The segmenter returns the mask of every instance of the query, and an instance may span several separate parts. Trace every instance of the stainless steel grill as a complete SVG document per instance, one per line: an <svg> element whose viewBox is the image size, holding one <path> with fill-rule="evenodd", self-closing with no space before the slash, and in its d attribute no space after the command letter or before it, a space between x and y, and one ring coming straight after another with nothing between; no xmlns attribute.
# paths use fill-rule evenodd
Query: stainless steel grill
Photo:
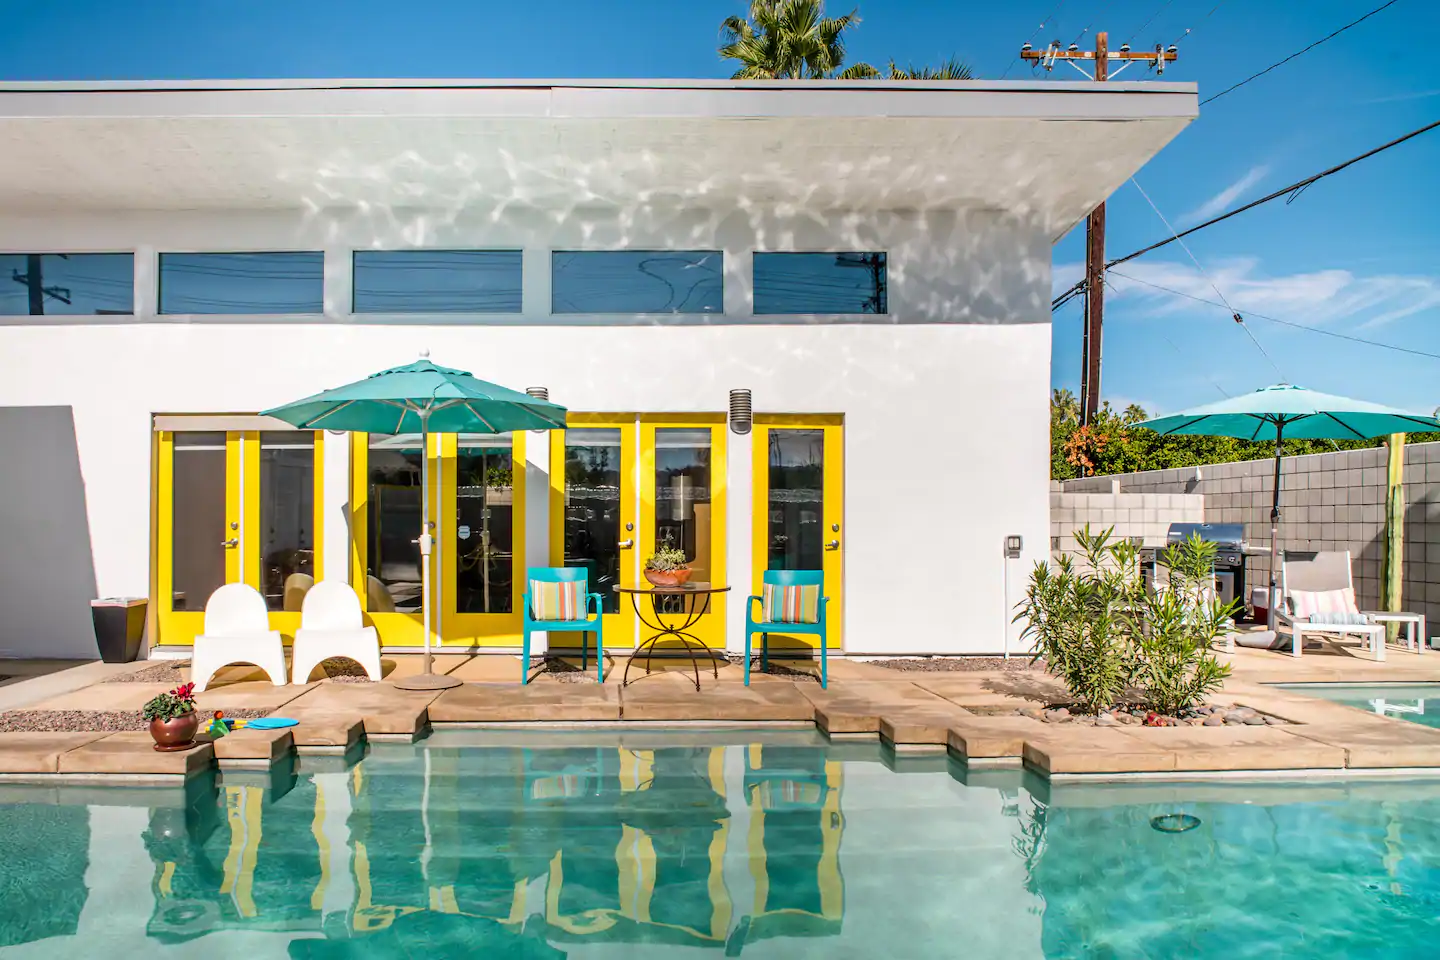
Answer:
<svg viewBox="0 0 1440 960"><path fill-rule="evenodd" d="M1215 572L1217 593L1222 601L1228 603L1243 595L1246 579L1247 557L1269 553L1267 548L1253 547L1245 541L1244 524L1176 523L1172 523L1168 528L1166 542L1168 547L1175 545L1195 534L1217 545Z"/></svg>

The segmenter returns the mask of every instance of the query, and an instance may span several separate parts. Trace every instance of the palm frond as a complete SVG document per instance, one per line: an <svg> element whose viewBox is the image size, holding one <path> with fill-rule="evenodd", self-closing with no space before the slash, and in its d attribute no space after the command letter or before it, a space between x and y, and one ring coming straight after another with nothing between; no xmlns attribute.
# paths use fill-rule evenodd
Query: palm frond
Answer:
<svg viewBox="0 0 1440 960"><path fill-rule="evenodd" d="M836 75L836 79L848 80L861 79L876 79L882 76L879 70L867 63L860 62L850 66Z"/></svg>

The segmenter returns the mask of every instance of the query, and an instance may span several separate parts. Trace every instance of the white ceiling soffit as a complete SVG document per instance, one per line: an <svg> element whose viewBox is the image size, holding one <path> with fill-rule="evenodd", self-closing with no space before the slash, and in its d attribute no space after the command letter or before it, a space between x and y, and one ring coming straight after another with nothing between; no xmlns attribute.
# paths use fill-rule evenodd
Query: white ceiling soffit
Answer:
<svg viewBox="0 0 1440 960"><path fill-rule="evenodd" d="M1013 82L890 83L675 81L502 82L250 82L0 84L0 209L19 214L93 210L431 208L482 212L519 204L547 210L589 206L765 206L777 209L1003 209L1062 233L1166 145L1198 112L1193 84Z"/></svg>

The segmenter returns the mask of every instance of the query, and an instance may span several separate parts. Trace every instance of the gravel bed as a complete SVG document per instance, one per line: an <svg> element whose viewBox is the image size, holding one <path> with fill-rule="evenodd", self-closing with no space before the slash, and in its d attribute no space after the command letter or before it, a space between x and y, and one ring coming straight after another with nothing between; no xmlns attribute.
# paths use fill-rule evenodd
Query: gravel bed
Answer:
<svg viewBox="0 0 1440 960"><path fill-rule="evenodd" d="M1053 705L1046 707L1026 707L1018 709L1015 713L1052 724L1072 724L1101 727L1112 726L1240 726L1289 725L1289 721L1239 704L1201 706L1187 709L1174 716L1158 714L1142 706L1121 705L1095 715L1072 712L1069 705Z"/></svg>
<svg viewBox="0 0 1440 960"><path fill-rule="evenodd" d="M347 657L326 658L319 666L323 672L332 682L343 683L368 683L372 682L362 666Z"/></svg>
<svg viewBox="0 0 1440 960"><path fill-rule="evenodd" d="M773 659L769 661L768 666L762 669L759 656L751 656L751 672L785 677L797 681L819 683L819 674L793 668L780 661Z"/></svg>
<svg viewBox="0 0 1440 960"><path fill-rule="evenodd" d="M17 710L0 713L0 732L121 732L145 730L149 725L139 711L28 710ZM226 716L238 719L252 719L267 715L269 711L258 709L237 709L224 712ZM208 715L201 713L202 729Z"/></svg>
<svg viewBox="0 0 1440 960"><path fill-rule="evenodd" d="M593 665L583 669L559 657L538 656L530 658L530 670L539 672L531 674L531 679L540 674L552 674L557 682L568 683L597 683Z"/></svg>
<svg viewBox="0 0 1440 960"><path fill-rule="evenodd" d="M1045 672L1046 666L1043 660L1032 662L1027 655L1006 659L999 657L943 657L897 658L866 661L871 665L898 671L923 672L969 672L980 671Z"/></svg>
<svg viewBox="0 0 1440 960"><path fill-rule="evenodd" d="M180 672L180 667L189 667L189 661L159 661L150 666L134 672L109 677L103 682L110 683L173 683L178 684L186 681Z"/></svg>

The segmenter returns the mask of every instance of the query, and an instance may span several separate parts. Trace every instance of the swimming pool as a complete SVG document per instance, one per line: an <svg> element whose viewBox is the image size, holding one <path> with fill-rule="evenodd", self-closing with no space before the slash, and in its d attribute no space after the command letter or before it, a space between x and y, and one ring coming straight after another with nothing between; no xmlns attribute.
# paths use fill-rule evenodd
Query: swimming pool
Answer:
<svg viewBox="0 0 1440 960"><path fill-rule="evenodd" d="M1304 684L1276 684L1281 688L1425 725L1440 728L1440 683L1400 684L1395 683L1343 684L1308 683Z"/></svg>
<svg viewBox="0 0 1440 960"><path fill-rule="evenodd" d="M519 957L1006 958L1431 957L1440 932L1440 787L1396 782L1323 784L1051 784L1016 771L970 771L943 758L900 761L871 745L832 745L813 733L493 735L475 732L436 735L414 746L378 745L358 763L306 764L298 775L226 777L169 790L4 787L0 795L0 950L7 957ZM1199 827L1182 833L1161 833L1151 819L1175 811L1199 817Z"/></svg>

